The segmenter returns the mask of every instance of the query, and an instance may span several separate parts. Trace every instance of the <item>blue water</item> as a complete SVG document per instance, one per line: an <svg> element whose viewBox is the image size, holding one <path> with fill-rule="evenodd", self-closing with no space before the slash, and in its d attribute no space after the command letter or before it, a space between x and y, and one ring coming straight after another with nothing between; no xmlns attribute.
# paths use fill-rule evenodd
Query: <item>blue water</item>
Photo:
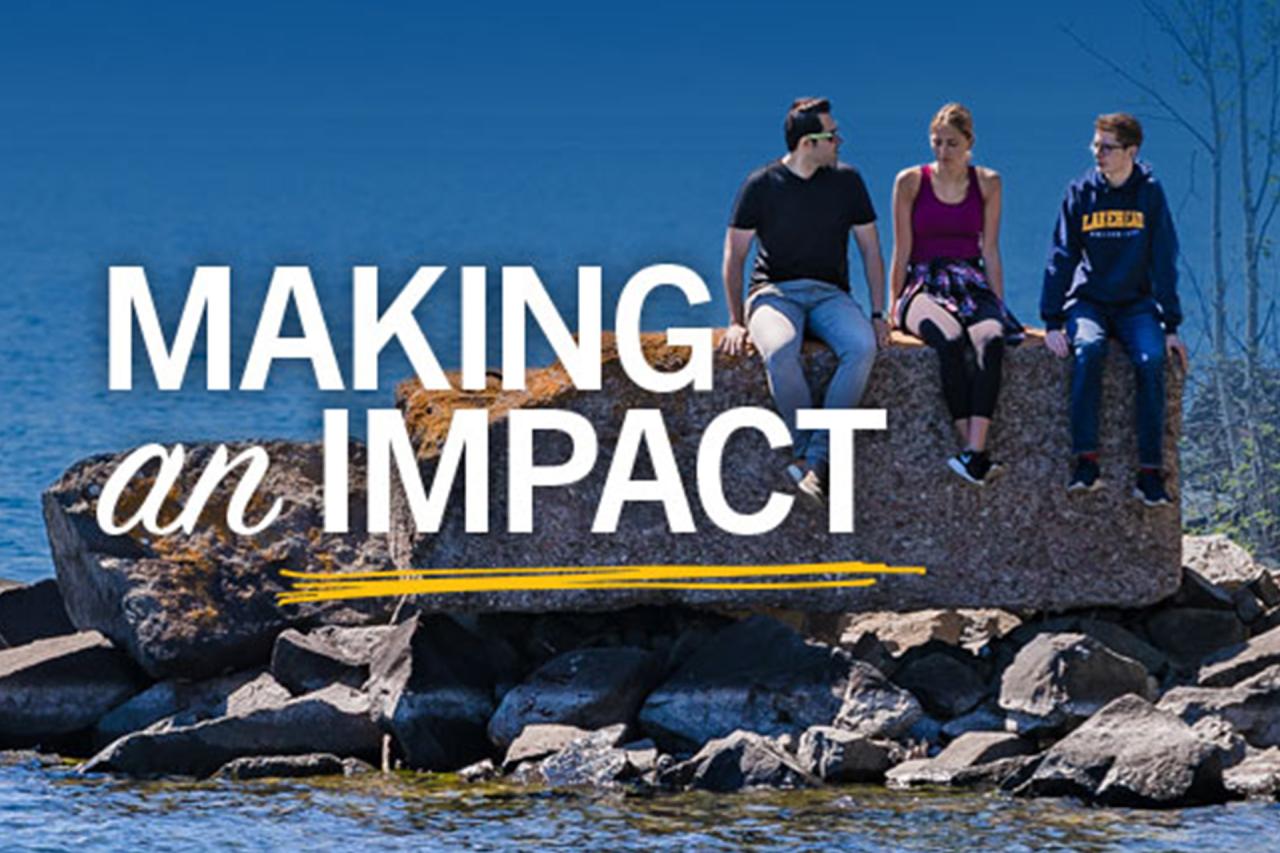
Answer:
<svg viewBox="0 0 1280 853"><path fill-rule="evenodd" d="M0 844L7 850L182 850L273 849L491 849L539 847L578 849L738 850L742 849L949 850L1254 850L1280 819L1280 804L1249 803L1167 812L1083 808L1068 801L1021 801L995 795L896 793L861 787L803 792L764 792L727 796L692 794L648 798L527 792L501 787L459 787L446 777L404 775L318 782L266 781L251 783L137 783L98 777L81 779L65 768L42 768L29 756L0 753Z"/></svg>

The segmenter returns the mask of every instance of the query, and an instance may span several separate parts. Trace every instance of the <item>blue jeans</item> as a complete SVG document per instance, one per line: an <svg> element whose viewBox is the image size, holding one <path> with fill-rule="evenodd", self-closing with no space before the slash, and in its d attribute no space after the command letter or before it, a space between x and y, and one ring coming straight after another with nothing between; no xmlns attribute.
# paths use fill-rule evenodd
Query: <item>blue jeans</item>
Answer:
<svg viewBox="0 0 1280 853"><path fill-rule="evenodd" d="M1123 306L1108 306L1079 299L1067 309L1066 331L1074 351L1074 366L1071 385L1071 424L1073 453L1097 452L1102 372L1107 350L1108 335L1119 339L1135 370L1137 391L1136 414L1140 466L1162 468L1165 394L1165 335L1154 300L1145 299Z"/></svg>
<svg viewBox="0 0 1280 853"><path fill-rule="evenodd" d="M876 353L875 333L869 321L847 292L832 284L814 280L800 279L762 286L748 300L748 326L751 339L764 361L770 390L778 410L792 432L796 457L805 459L810 468L825 471L829 453L828 431L799 431L796 426L797 409L812 407L812 399L801 360L801 347L806 332L826 344L836 356L838 365L825 391L824 408L847 408L856 406L866 386Z"/></svg>

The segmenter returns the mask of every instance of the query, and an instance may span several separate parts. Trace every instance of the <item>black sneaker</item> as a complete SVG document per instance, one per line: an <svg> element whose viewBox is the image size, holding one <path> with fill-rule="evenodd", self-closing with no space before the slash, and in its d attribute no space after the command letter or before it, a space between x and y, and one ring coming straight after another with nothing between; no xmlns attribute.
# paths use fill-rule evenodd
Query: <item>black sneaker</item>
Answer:
<svg viewBox="0 0 1280 853"><path fill-rule="evenodd" d="M1000 463L992 461L986 452L966 450L948 459L947 464L952 471L967 482L977 486L982 486L996 478L1003 471L1003 467Z"/></svg>
<svg viewBox="0 0 1280 853"><path fill-rule="evenodd" d="M1138 473L1132 495L1136 498L1141 500L1145 506L1150 507L1169 505L1171 500L1164 486L1162 473L1158 470L1152 469L1141 469Z"/></svg>
<svg viewBox="0 0 1280 853"><path fill-rule="evenodd" d="M1103 485L1098 464L1095 460L1084 457L1079 457L1075 464L1072 475L1067 487L1068 493L1079 493L1095 491Z"/></svg>

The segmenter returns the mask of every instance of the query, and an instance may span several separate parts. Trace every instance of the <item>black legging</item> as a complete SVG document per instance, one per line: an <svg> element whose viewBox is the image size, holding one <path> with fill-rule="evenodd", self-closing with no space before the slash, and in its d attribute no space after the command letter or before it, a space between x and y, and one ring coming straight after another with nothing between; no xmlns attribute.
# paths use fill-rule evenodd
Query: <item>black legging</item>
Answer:
<svg viewBox="0 0 1280 853"><path fill-rule="evenodd" d="M980 301L976 313L964 323L921 292L911 303L927 299L930 316L920 316L923 312L912 312L913 304L906 310L907 330L923 340L938 353L941 371L941 382L945 401L953 420L963 420L973 417L992 418L1000 389L1004 346L999 307ZM988 320L996 322L984 324L983 331L975 330L975 325Z"/></svg>

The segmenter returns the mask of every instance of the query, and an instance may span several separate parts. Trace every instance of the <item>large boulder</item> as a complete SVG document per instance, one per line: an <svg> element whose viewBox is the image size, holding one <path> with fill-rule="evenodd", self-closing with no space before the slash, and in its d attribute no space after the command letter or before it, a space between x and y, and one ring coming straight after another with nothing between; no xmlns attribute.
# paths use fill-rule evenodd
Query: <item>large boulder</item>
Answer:
<svg viewBox="0 0 1280 853"><path fill-rule="evenodd" d="M271 672L276 679L296 695L314 691L332 683L343 683L356 688L362 686L369 676L369 666L392 629L388 626L367 626L359 627L323 626L305 634L295 629L287 629L276 638L271 659Z"/></svg>
<svg viewBox="0 0 1280 853"><path fill-rule="evenodd" d="M998 785L1010 774L1023 766L1026 762L1008 762L1007 759L1026 758L1034 754L1035 748L1033 743L1015 734L1000 732L970 732L960 736L935 757L904 762L887 773L886 781L890 787L905 788L925 785L962 786L981 784ZM988 773L976 769L1002 761L1007 762L995 768L987 768Z"/></svg>
<svg viewBox="0 0 1280 853"><path fill-rule="evenodd" d="M840 709L832 725L861 736L872 738L900 738L924 717L920 704L913 694L891 683L876 668L855 660L849 671L845 682Z"/></svg>
<svg viewBox="0 0 1280 853"><path fill-rule="evenodd" d="M1224 782L1228 790L1240 796L1280 799L1280 748L1273 748L1257 752L1224 772Z"/></svg>
<svg viewBox="0 0 1280 853"><path fill-rule="evenodd" d="M589 787L598 789L611 787L622 781L638 777L643 771L632 763L630 752L622 746L627 726L623 722L575 737L553 754L540 762L533 771L519 776L526 781L537 781L552 787Z"/></svg>
<svg viewBox="0 0 1280 853"><path fill-rule="evenodd" d="M990 692L984 668L978 659L964 651L949 648L937 649L922 647L919 654L909 654L908 658L893 676L894 683L914 693L928 712L947 719L959 716L976 708Z"/></svg>
<svg viewBox="0 0 1280 853"><path fill-rule="evenodd" d="M802 733L797 746L796 759L811 773L828 783L873 783L882 781L886 771L903 752L902 747L890 741L875 740L829 726L814 726Z"/></svg>
<svg viewBox="0 0 1280 853"><path fill-rule="evenodd" d="M1146 631L1153 643L1176 659L1190 665L1194 665L1225 648L1239 644L1247 637L1247 631L1233 606L1227 610L1204 608L1173 608L1157 610L1145 620Z"/></svg>
<svg viewBox="0 0 1280 853"><path fill-rule="evenodd" d="M1248 642L1227 648L1206 660L1199 671L1197 680L1200 685L1212 687L1235 684L1273 666L1280 665L1280 626L1251 638Z"/></svg>
<svg viewBox="0 0 1280 853"><path fill-rule="evenodd" d="M1280 746L1280 665L1275 665L1229 687L1177 687L1162 696L1158 706L1190 723L1195 723L1205 717L1216 717L1225 721L1255 747Z"/></svg>
<svg viewBox="0 0 1280 853"><path fill-rule="evenodd" d="M50 578L30 585L17 585L11 588L0 588L0 648L21 646L35 640L75 633L75 628L69 620L57 582Z"/></svg>
<svg viewBox="0 0 1280 853"><path fill-rule="evenodd" d="M678 787L682 786L717 792L730 792L752 787L792 788L818 786L822 782L777 743L756 733L745 731L735 731L725 737L711 740L689 760L671 768L663 777L668 786Z"/></svg>
<svg viewBox="0 0 1280 853"><path fill-rule="evenodd" d="M1185 721L1133 694L1116 698L1046 752L1032 777L1018 790L1023 793L1040 796L1073 796L1110 805L1142 807L1170 807L1220 802L1228 797L1222 779L1224 761L1220 746L1200 737Z"/></svg>
<svg viewBox="0 0 1280 853"><path fill-rule="evenodd" d="M370 717L369 697L345 685L337 684L311 694L282 701L274 697L234 714L184 726L158 727L119 738L83 765L82 772L114 771L135 776L178 775L200 777L209 776L234 759L253 756L303 754L321 752L367 760L378 758L382 736Z"/></svg>
<svg viewBox="0 0 1280 853"><path fill-rule="evenodd" d="M371 771L373 768L358 759L340 757L326 753L313 753L304 755L258 756L234 759L226 764L217 771L216 776L241 781L269 778L289 778L338 775L349 776Z"/></svg>
<svg viewBox="0 0 1280 853"><path fill-rule="evenodd" d="M190 725L203 720L242 713L267 704L287 702L291 694L268 673L261 670L249 670L195 682L171 679L156 683L113 709L98 720L94 728L94 741L99 748L125 735L163 723L170 725Z"/></svg>
<svg viewBox="0 0 1280 853"><path fill-rule="evenodd" d="M1041 634L1077 633L1086 635L1100 642L1118 655L1138 661L1153 675L1160 676L1168 670L1170 662L1168 655L1147 642L1132 631L1114 621L1089 614L1065 614L1042 620L1029 621L1016 628L995 645L998 656L1010 662L1017 652Z"/></svg>
<svg viewBox="0 0 1280 853"><path fill-rule="evenodd" d="M1184 536L1182 540L1182 563L1209 582L1231 591L1250 584L1267 571L1245 549L1224 534Z"/></svg>
<svg viewBox="0 0 1280 853"><path fill-rule="evenodd" d="M71 621L81 630L99 630L155 677L198 678L266 663L276 634L288 627L321 623L360 624L386 613L389 602L381 599L279 606L275 597L288 588L280 570L324 572L373 571L393 568L386 536L370 535L364 527L363 447L351 445L351 530L347 534L324 533L322 509L323 446L276 441L261 443L272 462L245 515L252 524L279 498L284 502L280 516L262 532L251 536L234 535L226 526L227 509L238 475L216 488L191 534L150 535L140 524L125 535L106 535L96 523L97 501L105 482L127 454L99 455L77 463L43 493L44 515L59 583ZM166 523L179 513L217 446L201 443L186 448L186 463L178 483L166 496L160 519ZM129 482L116 511L120 522L143 503L156 479L154 463ZM233 456L249 445L240 443L227 445Z"/></svg>
<svg viewBox="0 0 1280 853"><path fill-rule="evenodd" d="M371 674L366 688L371 696L374 716L381 728L393 737L408 767L422 770L453 771L487 757L491 749L486 733L487 722L495 709L494 685L497 678L483 639L444 615L414 615L390 633L371 664Z"/></svg>
<svg viewBox="0 0 1280 853"><path fill-rule="evenodd" d="M665 750L690 753L709 741L742 729L768 736L799 733L812 726L833 724L866 736L893 736L908 728L922 712L913 696L887 682L873 667L851 658L847 652L804 640L798 633L774 619L759 616L728 626L700 648L674 674L651 693L639 712L640 724Z"/></svg>
<svg viewBox="0 0 1280 853"><path fill-rule="evenodd" d="M537 761L560 751L576 740L591 733L575 726L555 724L532 724L525 727L511 743L501 764L501 769L505 772L511 771L524 762Z"/></svg>
<svg viewBox="0 0 1280 853"><path fill-rule="evenodd" d="M127 700L146 686L147 679L130 660L96 632L82 632L39 640L14 648L0 650L0 745L25 745L81 731L90 727L113 707Z"/></svg>
<svg viewBox="0 0 1280 853"><path fill-rule="evenodd" d="M488 736L497 747L506 748L527 725L542 723L557 723L591 730L631 720L645 697L662 675L662 662L652 653L633 647L579 649L563 654L547 662L522 683L506 693L488 724Z"/></svg>
<svg viewBox="0 0 1280 853"><path fill-rule="evenodd" d="M1156 694L1156 686L1141 663L1116 653L1091 636L1075 633L1039 634L1019 652L1002 676L998 705L1008 713L1007 724L1013 730L1029 734L1050 733L1068 729L1093 714L1113 699L1130 692L1152 699Z"/></svg>
<svg viewBox="0 0 1280 853"><path fill-rule="evenodd" d="M396 505L407 565L440 567L585 566L675 564L694 566L761 565L853 561L927 567L928 575L882 575L872 587L688 589L675 585L635 584L623 589L493 590L424 597L423 608L522 611L615 609L639 603L756 607L770 605L808 611L910 610L928 607L987 607L1047 609L1150 604L1177 590L1181 561L1179 504L1151 512L1132 499L1127 488L1134 451L1133 374L1120 353L1113 353L1103 382L1103 476L1112 486L1078 501L1062 489L1070 460L1066 388L1070 365L1046 352L1038 337L1008 353L992 451L1014 468L1013 475L987 489L973 489L944 472L941 461L954 452L933 351L900 339L879 355L861 406L887 410L887 430L858 433L855 457L856 534L831 534L827 513L796 505L778 528L749 538L720 530L705 514L694 476L700 440L713 418L736 406L771 406L759 358L716 356L713 390L653 394L635 385L623 370L612 335L605 335L600 391L578 391L561 365L528 372L524 390L504 390L495 379L484 391L427 390L415 379L397 387L397 400L417 453L424 484L433 480L453 415L461 409L489 409L490 534L468 535L461 500L450 502L438 532L417 532L405 500ZM599 463L572 487L537 489L532 534L508 532L509 413L521 408L560 409L581 415L594 425L600 444ZM696 536L671 533L662 506L651 500L627 504L615 534L593 534L591 529L626 413L636 409L657 409L663 416L697 531ZM722 469L724 492L740 512L755 511L776 491L785 451L773 452L755 430L739 430L727 444ZM1170 482L1176 485L1182 378L1171 369L1165 450ZM661 335L646 335L641 346L648 361L664 371L677 368L690 357L687 348L668 346ZM568 439L558 432L538 434L533 458L546 465L567 459ZM825 383L836 360L823 346L809 345L804 356L811 384ZM974 519L998 519L999 534ZM635 497L658 497L652 488ZM690 578L711 577L692 569Z"/></svg>

